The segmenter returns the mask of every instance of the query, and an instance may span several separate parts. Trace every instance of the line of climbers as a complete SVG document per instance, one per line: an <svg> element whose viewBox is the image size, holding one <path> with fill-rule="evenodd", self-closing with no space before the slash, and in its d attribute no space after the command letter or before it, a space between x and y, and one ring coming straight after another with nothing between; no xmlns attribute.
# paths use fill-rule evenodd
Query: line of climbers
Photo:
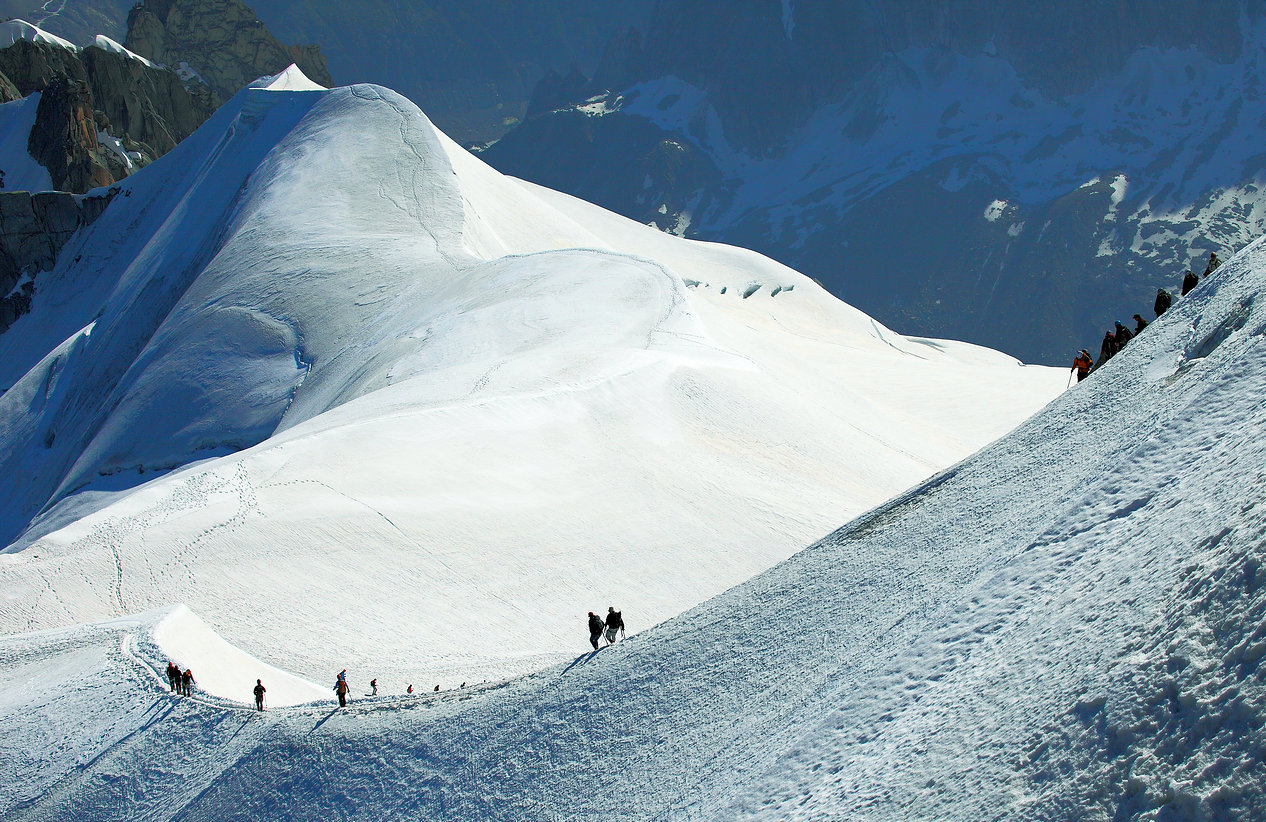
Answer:
<svg viewBox="0 0 1266 822"><path fill-rule="evenodd" d="M605 635L608 646L625 636L625 626L621 613L610 606L605 620L589 611L588 618L591 644L596 651L599 647L599 640ZM173 693L187 696L191 695L190 685L195 682L190 669L183 671L173 662L169 661L166 673ZM340 707L346 707L350 690L347 679L347 672L345 668L338 673L333 689L338 699ZM253 691L257 711L264 711L266 688L258 678ZM371 692L365 696L378 696L378 684L376 679L370 679ZM413 684L408 684L405 694L414 694ZM434 688L434 692L439 692L442 688L437 684ZM467 685L463 681L459 687L464 689Z"/></svg>
<svg viewBox="0 0 1266 822"><path fill-rule="evenodd" d="M1102 341L1099 359L1095 361L1086 349L1081 349L1073 361L1071 370L1076 372L1078 383L1124 348L1128 341L1139 334L1147 327L1148 323L1141 315L1136 313L1132 316L1136 323L1133 331L1127 328L1119 321L1114 322L1114 328L1107 331ZM1222 264L1215 252L1211 252L1205 270L1199 279L1190 269L1186 270L1182 281L1180 296L1185 296L1198 286L1201 280L1215 271ZM1174 297L1164 289L1158 289L1153 309L1157 319L1171 307Z"/></svg>

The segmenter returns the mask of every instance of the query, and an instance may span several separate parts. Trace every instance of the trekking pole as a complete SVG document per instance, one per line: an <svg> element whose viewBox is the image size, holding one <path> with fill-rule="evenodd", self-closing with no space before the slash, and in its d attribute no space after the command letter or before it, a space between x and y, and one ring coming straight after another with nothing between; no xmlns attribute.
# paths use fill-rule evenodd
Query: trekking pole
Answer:
<svg viewBox="0 0 1266 822"><path fill-rule="evenodd" d="M1071 387L1072 383L1073 372L1070 369L1070 373L1068 381L1066 385L1066 390Z"/></svg>

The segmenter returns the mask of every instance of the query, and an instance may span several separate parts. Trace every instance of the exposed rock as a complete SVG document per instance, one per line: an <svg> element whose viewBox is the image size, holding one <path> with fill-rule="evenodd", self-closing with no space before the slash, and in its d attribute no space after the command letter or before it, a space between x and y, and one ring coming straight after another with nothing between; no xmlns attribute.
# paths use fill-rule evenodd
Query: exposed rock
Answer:
<svg viewBox="0 0 1266 822"><path fill-rule="evenodd" d="M22 97L15 85L11 82L7 76L0 72L0 103L12 102L21 99Z"/></svg>
<svg viewBox="0 0 1266 822"><path fill-rule="evenodd" d="M115 177L98 155L100 151L90 89L85 81L57 76L41 93L36 119L28 140L28 153L49 171L54 187L60 190L79 190L111 184Z"/></svg>
<svg viewBox="0 0 1266 822"><path fill-rule="evenodd" d="M218 104L206 87L187 89L174 72L152 68L124 55L89 46L81 51L81 59L87 71L96 104L109 121L109 133L149 147L149 159L155 159L169 151L201 125L214 111Z"/></svg>
<svg viewBox="0 0 1266 822"><path fill-rule="evenodd" d="M86 81L60 77L53 80L42 92L34 125L28 140L28 153L49 171L54 187L60 190L83 191L110 184L127 173L118 160L111 161L108 152L103 152L97 136L92 94Z"/></svg>
<svg viewBox="0 0 1266 822"><path fill-rule="evenodd" d="M44 43L21 40L0 51L0 98L9 86L16 98L43 91L37 121L28 141L29 152L48 169L56 187L81 194L97 186L110 184L164 154L199 127L215 110L219 102L207 87L186 88L176 73L93 45L78 51ZM106 132L121 140L123 152L99 145L97 132Z"/></svg>
<svg viewBox="0 0 1266 822"><path fill-rule="evenodd" d="M574 63L565 76L552 69L548 70L534 90L528 102L524 120L568 106L587 97L594 92L591 80L582 73Z"/></svg>
<svg viewBox="0 0 1266 822"><path fill-rule="evenodd" d="M34 92L41 91L56 77L65 77L82 81L89 79L76 51L45 43L38 43L27 40L19 40L0 50L0 70L12 83L22 98Z"/></svg>
<svg viewBox="0 0 1266 822"><path fill-rule="evenodd" d="M116 188L97 196L83 196L60 192L31 193L22 191L0 193L0 333L4 332L19 316L29 312L37 273L52 269L61 250L78 229L95 221L104 211L117 192Z"/></svg>
<svg viewBox="0 0 1266 822"><path fill-rule="evenodd" d="M228 98L259 77L278 73L294 62L311 79L324 85L334 85L318 46L285 46L272 35L249 7L235 0L216 2L209 0L147 0L133 7L128 19L129 29L125 44L127 48L151 60L174 67L185 63L221 98Z"/></svg>

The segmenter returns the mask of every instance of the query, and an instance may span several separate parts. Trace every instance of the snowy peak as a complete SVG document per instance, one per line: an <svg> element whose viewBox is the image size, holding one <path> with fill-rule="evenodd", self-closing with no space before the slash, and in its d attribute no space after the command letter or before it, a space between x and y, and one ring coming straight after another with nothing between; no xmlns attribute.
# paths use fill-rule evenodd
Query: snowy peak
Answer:
<svg viewBox="0 0 1266 822"><path fill-rule="evenodd" d="M325 91L327 88L309 79L296 64L292 64L276 75L259 78L250 84L248 88L278 91Z"/></svg>
<svg viewBox="0 0 1266 822"><path fill-rule="evenodd" d="M66 40L51 34L21 19L13 19L0 24L0 48L9 46L22 40L56 46L76 51L78 47Z"/></svg>
<svg viewBox="0 0 1266 822"><path fill-rule="evenodd" d="M0 519L13 559L5 574L16 593L0 610L0 625L49 626L143 611L181 600L235 647L312 678L339 660L395 668L397 675L460 683L537 670L570 648L573 604L592 597L630 602L644 626L663 620L784 558L835 525L997 437L1063 389L1066 375L972 346L901 337L832 297L803 275L747 250L681 240L571 198L499 174L443 136L408 100L375 85L318 90L294 70L242 91L169 156L127 179L111 207L69 247L19 323L0 337L0 373L14 385L0 399L0 431L13 446L0 460L0 476L11 477ZM92 578L70 614L42 609L36 583L52 564ZM496 631L502 609L539 615L538 629L490 647L475 640ZM333 597L366 613L368 633L341 624L320 604ZM298 636L283 652L270 652L262 636ZM393 616L404 613L425 630L401 633ZM355 544L357 563L328 562ZM575 563L599 551L604 562Z"/></svg>

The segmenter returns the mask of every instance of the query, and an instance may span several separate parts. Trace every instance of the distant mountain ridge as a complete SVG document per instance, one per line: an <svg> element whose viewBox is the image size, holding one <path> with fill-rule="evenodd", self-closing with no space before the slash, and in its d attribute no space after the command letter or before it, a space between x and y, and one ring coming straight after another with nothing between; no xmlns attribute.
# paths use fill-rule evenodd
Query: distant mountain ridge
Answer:
<svg viewBox="0 0 1266 822"><path fill-rule="evenodd" d="M1149 309L1157 287L1173 287L1186 266L1200 266L1210 251L1233 251L1266 230L1259 190L1266 165L1252 135L1266 112L1259 92L1265 82L1263 9L1252 2L1077 4L1054 13L1041 3L963 2L929 11L920 3L816 3L751 0L740 3L659 4L646 31L632 30L612 39L592 81L568 103L525 122L481 155L500 170L578 194L613 210L688 236L746 244L813 275L834 292L906 332L956 337L1001 347L1024 359L1057 362L1100 337L1106 324Z"/></svg>
<svg viewBox="0 0 1266 822"><path fill-rule="evenodd" d="M125 46L141 55L174 68L207 84L222 101L260 77L275 75L293 62L312 80L326 87L335 85L319 47L311 45L284 46L264 25L253 10L237 0L143 0L131 8L127 20L128 29Z"/></svg>

